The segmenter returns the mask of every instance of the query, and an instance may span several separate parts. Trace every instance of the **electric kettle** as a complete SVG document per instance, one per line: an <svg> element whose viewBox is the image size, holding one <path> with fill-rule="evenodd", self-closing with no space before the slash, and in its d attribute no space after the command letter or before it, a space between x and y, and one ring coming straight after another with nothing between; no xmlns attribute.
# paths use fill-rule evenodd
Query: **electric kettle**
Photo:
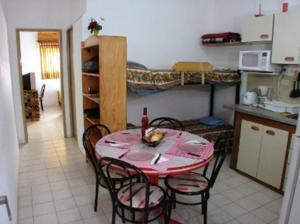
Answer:
<svg viewBox="0 0 300 224"><path fill-rule="evenodd" d="M251 91L247 92L244 94L243 101L244 104L249 105L256 104L257 102L257 93L255 92L249 92Z"/></svg>

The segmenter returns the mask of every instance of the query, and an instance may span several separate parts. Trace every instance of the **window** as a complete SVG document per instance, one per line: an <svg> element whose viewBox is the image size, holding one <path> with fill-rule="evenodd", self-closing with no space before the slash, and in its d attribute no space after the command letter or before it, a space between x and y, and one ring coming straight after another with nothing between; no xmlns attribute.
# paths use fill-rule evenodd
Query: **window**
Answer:
<svg viewBox="0 0 300 224"><path fill-rule="evenodd" d="M57 42L39 42L40 49L41 67L41 73L42 79L56 79L60 78L60 50L59 43Z"/></svg>

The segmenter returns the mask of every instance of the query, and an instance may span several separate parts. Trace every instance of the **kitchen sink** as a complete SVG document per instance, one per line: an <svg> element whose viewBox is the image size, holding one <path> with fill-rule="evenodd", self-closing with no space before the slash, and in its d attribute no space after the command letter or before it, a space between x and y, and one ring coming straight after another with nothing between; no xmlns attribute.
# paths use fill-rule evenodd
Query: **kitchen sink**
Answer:
<svg viewBox="0 0 300 224"><path fill-rule="evenodd" d="M272 100L273 101L267 100L262 104L259 104L258 106L267 110L272 110L270 111L278 112L283 113L281 112L286 112L294 114L299 112L300 104L292 104L286 103L282 101Z"/></svg>

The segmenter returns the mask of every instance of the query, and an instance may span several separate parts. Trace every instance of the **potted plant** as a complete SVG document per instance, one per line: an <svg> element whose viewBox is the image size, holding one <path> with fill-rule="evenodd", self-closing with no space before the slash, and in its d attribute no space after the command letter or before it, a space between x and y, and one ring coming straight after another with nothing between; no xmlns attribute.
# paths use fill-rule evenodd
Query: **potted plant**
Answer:
<svg viewBox="0 0 300 224"><path fill-rule="evenodd" d="M89 31L90 29L90 33L94 35L98 35L99 33L102 29L102 27L99 22L98 22L93 18L91 18L90 21L88 28ZM101 18L99 19L102 21L105 19Z"/></svg>

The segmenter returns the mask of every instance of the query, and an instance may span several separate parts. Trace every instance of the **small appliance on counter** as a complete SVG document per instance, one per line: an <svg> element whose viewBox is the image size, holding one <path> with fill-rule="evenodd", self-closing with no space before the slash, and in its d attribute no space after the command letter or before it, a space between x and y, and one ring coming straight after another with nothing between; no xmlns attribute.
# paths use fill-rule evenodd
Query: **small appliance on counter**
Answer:
<svg viewBox="0 0 300 224"><path fill-rule="evenodd" d="M246 105L252 105L257 103L257 93L253 91L249 91L245 93L243 99L243 103Z"/></svg>
<svg viewBox="0 0 300 224"><path fill-rule="evenodd" d="M239 56L239 69L245 71L253 71L262 72L269 75L276 75L276 66L271 64L271 51L269 50L256 50L254 51L240 51Z"/></svg>
<svg viewBox="0 0 300 224"><path fill-rule="evenodd" d="M270 86L265 85L261 85L257 87L258 99L258 104L264 104L265 101L272 101L273 95L273 88Z"/></svg>

